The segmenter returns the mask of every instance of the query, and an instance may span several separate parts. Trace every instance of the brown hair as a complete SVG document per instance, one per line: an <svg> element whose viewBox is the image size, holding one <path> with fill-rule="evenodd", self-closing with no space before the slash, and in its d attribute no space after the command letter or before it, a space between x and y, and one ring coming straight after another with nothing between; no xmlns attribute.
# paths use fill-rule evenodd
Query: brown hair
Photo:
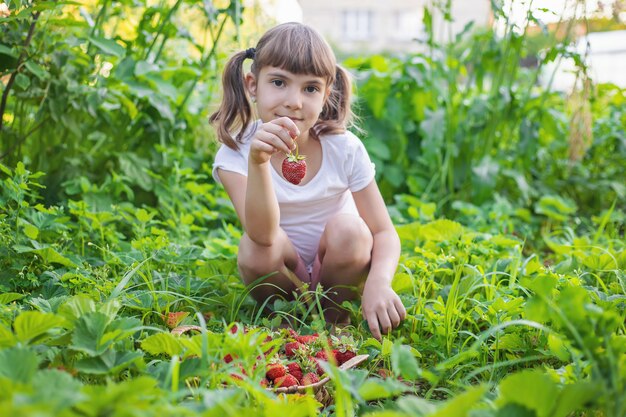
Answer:
<svg viewBox="0 0 626 417"><path fill-rule="evenodd" d="M233 55L227 63L222 77L223 89L223 96L219 109L210 116L210 122L216 127L218 139L231 148L236 149L252 119L252 108L244 85L243 62L248 57L253 58L251 70L256 77L264 66L274 66L293 73L312 75L326 79L330 94L315 125L311 128L310 133L314 138L321 135L344 132L353 119L353 114L350 107L352 88L350 74L336 63L335 55L329 45L317 31L304 24L291 22L279 25L269 30L262 36L254 50L241 51ZM231 136L233 131L238 131L236 137Z"/></svg>

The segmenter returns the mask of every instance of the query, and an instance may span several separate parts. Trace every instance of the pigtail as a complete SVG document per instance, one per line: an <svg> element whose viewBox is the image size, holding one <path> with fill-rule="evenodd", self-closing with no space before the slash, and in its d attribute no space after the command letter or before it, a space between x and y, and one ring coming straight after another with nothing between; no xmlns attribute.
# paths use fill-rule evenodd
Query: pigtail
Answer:
<svg viewBox="0 0 626 417"><path fill-rule="evenodd" d="M348 71L337 64L334 83L331 87L331 92L323 108L318 121L314 127L314 134L318 137L327 134L341 133L351 126L354 118L354 115L351 109L351 101L352 89L351 76Z"/></svg>
<svg viewBox="0 0 626 417"><path fill-rule="evenodd" d="M243 51L233 55L227 63L224 70L222 78L223 90L223 95L219 109L209 117L209 121L217 130L218 140L234 150L238 149L237 142L240 142L252 118L252 109L245 88L243 70L243 63L246 58L250 57L249 51ZM232 131L238 131L237 135L233 139Z"/></svg>

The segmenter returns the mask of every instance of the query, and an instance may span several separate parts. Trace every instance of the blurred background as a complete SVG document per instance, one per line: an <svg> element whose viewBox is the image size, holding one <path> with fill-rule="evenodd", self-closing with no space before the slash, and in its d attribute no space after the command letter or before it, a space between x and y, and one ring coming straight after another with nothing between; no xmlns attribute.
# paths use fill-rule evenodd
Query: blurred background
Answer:
<svg viewBox="0 0 626 417"><path fill-rule="evenodd" d="M426 36L423 15L424 8L432 2L426 0L356 1L344 1L266 0L262 2L269 14L279 22L296 21L307 23L318 29L332 43L336 50L346 54L358 53L413 52L423 51ZM517 30L525 30L529 35L539 37L541 33L561 31L559 36L563 37L563 23L569 20L579 20L575 28L573 50L582 55L586 55L590 73L595 82L602 83L609 82L626 87L626 2L619 0L577 2L565 0L519 1L507 0L501 5L507 12L508 22L497 22L497 30L505 30L507 23L515 25ZM442 42L450 42L470 24L476 27L490 27L494 25L495 17L489 0L465 0L451 3L449 24L444 24L445 18L440 14L435 15L435 40ZM554 71L552 86L564 91L573 87L574 78L571 73L574 69L573 61L569 58L558 67L551 65L545 69L542 79L545 85Z"/></svg>
<svg viewBox="0 0 626 417"><path fill-rule="evenodd" d="M67 205L69 201L84 201L90 211L108 209L118 201L167 211L167 216L185 216L193 225L236 240L223 228L238 222L222 191L210 178L210 166L218 144L207 120L221 98L221 68L232 53L255 45L262 33L279 22L298 20L314 26L328 39L342 64L354 75L359 134L377 166L377 181L397 222L409 222L423 215L416 207L433 204L441 214L462 218L482 209L525 220L530 213L550 213L551 220L566 221L575 213L598 214L609 208L626 206L626 187L623 175L626 151L624 93L626 82L626 2L622 0L601 1L375 0L234 0L84 1L79 4L49 1L10 0L1 3L0 14L0 163L11 169L21 164L29 172L41 172L41 189L31 190L33 198L44 203ZM233 257L237 248L215 249ZM533 226L523 233L539 233L540 223Z"/></svg>

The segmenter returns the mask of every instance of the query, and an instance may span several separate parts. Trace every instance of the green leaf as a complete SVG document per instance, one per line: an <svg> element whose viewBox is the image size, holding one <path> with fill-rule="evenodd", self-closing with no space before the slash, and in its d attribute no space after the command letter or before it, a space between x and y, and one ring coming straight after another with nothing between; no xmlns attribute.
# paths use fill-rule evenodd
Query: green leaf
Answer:
<svg viewBox="0 0 626 417"><path fill-rule="evenodd" d="M19 300L25 297L25 296L26 295L17 293L11 292L6 292L8 293L4 293L0 294L0 304L7 304L17 300Z"/></svg>
<svg viewBox="0 0 626 417"><path fill-rule="evenodd" d="M366 146L368 152L371 156L376 157L384 161L390 160L391 154L390 150L385 142L378 140L370 140L368 141L364 141L364 145Z"/></svg>
<svg viewBox="0 0 626 417"><path fill-rule="evenodd" d="M558 280L554 275L543 274L533 278L525 277L521 280L521 284L533 291L538 295L540 295L548 299L553 299L553 293L557 286Z"/></svg>
<svg viewBox="0 0 626 417"><path fill-rule="evenodd" d="M10 347L15 345L17 344L17 340L12 331L4 326L0 324L0 348Z"/></svg>
<svg viewBox="0 0 626 417"><path fill-rule="evenodd" d="M384 357L388 357L390 356L392 352L393 344L388 338L384 338L382 343L381 350L381 355Z"/></svg>
<svg viewBox="0 0 626 417"><path fill-rule="evenodd" d="M64 322L63 318L51 313L44 313L36 311L25 311L18 315L13 324L13 327L17 338L20 342L27 343L46 333L53 328L61 326Z"/></svg>
<svg viewBox="0 0 626 417"><path fill-rule="evenodd" d="M565 417L571 415L576 411L580 411L586 403L594 399L599 393L598 386L589 382L584 381L580 381L572 384L565 385L558 398L557 405L550 417Z"/></svg>
<svg viewBox="0 0 626 417"><path fill-rule="evenodd" d="M503 335L498 338L497 342L493 342L490 347L492 349L506 350L513 351L524 351L526 346L525 342L519 334L515 333L508 333Z"/></svg>
<svg viewBox="0 0 626 417"><path fill-rule="evenodd" d="M574 214L577 210L576 204L572 201L566 200L558 196L551 195L553 196L544 196L535 204L535 211L557 221L564 221L568 219L569 215Z"/></svg>
<svg viewBox="0 0 626 417"><path fill-rule="evenodd" d="M447 402L433 414L429 417L463 417L468 416L472 408L482 397L487 390L485 386L476 386L469 389L461 394L457 395Z"/></svg>
<svg viewBox="0 0 626 417"><path fill-rule="evenodd" d="M153 92L147 96L148 100L153 107L157 110L161 117L173 123L174 123L174 113L167 98L160 94Z"/></svg>
<svg viewBox="0 0 626 417"><path fill-rule="evenodd" d="M48 78L48 73L44 68L33 61L26 61L25 66L32 74L36 76L39 80L44 81Z"/></svg>
<svg viewBox="0 0 626 417"><path fill-rule="evenodd" d="M527 408L523 406L518 404L514 404L510 403L499 409L495 416L496 417L536 417L536 413L534 411Z"/></svg>
<svg viewBox="0 0 626 417"><path fill-rule="evenodd" d="M153 187L153 180L149 174L150 164L148 160L142 158L131 152L123 153L118 155L121 171L130 179L146 191L151 191Z"/></svg>
<svg viewBox="0 0 626 417"><path fill-rule="evenodd" d="M125 49L114 40L101 37L89 36L88 38L91 43L99 49L106 54L115 56L121 59L125 54Z"/></svg>
<svg viewBox="0 0 626 417"><path fill-rule="evenodd" d="M12 49L2 44L0 44L0 54L7 55L13 58L18 58L18 56L14 51L13 53Z"/></svg>
<svg viewBox="0 0 626 417"><path fill-rule="evenodd" d="M419 233L424 239L437 242L450 241L455 241L463 234L464 230L463 226L456 222L446 219L439 219L424 225L419 229Z"/></svg>
<svg viewBox="0 0 626 417"><path fill-rule="evenodd" d="M29 87L31 85L31 81L30 78L22 73L18 73L15 78L15 86L16 86L18 90L26 91Z"/></svg>
<svg viewBox="0 0 626 417"><path fill-rule="evenodd" d="M0 376L6 377L16 382L27 384L31 382L38 368L40 360L34 351L25 347L12 347L14 348L5 349L0 351Z"/></svg>
<svg viewBox="0 0 626 417"><path fill-rule="evenodd" d="M34 240L38 238L39 233L39 229L35 226L29 223L24 223L23 227L25 235L29 238Z"/></svg>
<svg viewBox="0 0 626 417"><path fill-rule="evenodd" d="M562 338L558 335L552 333L548 335L548 345L550 352L562 361L571 361L571 355L569 351Z"/></svg>
<svg viewBox="0 0 626 417"><path fill-rule="evenodd" d="M138 220L143 224L147 223L157 214L154 212L150 213L149 214L147 210L141 208L137 210L135 214Z"/></svg>
<svg viewBox="0 0 626 417"><path fill-rule="evenodd" d="M395 397L410 390L408 386L394 379L368 378L358 389L359 394L365 401L369 401L393 397Z"/></svg>
<svg viewBox="0 0 626 417"><path fill-rule="evenodd" d="M555 382L547 375L543 372L538 370L525 370L507 377L501 382L499 388L500 394L497 401L498 404L503 404L512 403L521 405L536 412L537 417L552 417L555 403L555 399L558 393L558 389Z"/></svg>
<svg viewBox="0 0 626 417"><path fill-rule="evenodd" d="M391 362L393 370L396 375L400 375L405 379L411 381L417 380L420 376L420 369L417 361L414 352L419 356L419 352L412 350L409 346L403 345L397 342L392 348L391 357Z"/></svg>
<svg viewBox="0 0 626 417"><path fill-rule="evenodd" d="M414 278L410 275L406 273L398 273L393 276L392 286L393 290L397 293L406 293L413 294L414 289L416 284Z"/></svg>
<svg viewBox="0 0 626 417"><path fill-rule="evenodd" d="M397 400L397 404L398 408L404 411L411 416L426 416L436 411L436 406L432 403L425 399L415 396L407 395L409 396L404 396Z"/></svg>
<svg viewBox="0 0 626 417"><path fill-rule="evenodd" d="M7 167L4 165L0 163L0 171L1 171L7 175L7 176L12 177L13 175L12 171Z"/></svg>
<svg viewBox="0 0 626 417"><path fill-rule="evenodd" d="M89 374L103 375L106 374L116 374L125 369L131 366L134 362L143 357L143 353L140 351L133 351L119 352L110 350L96 357L80 359L75 366L78 371Z"/></svg>
<svg viewBox="0 0 626 417"><path fill-rule="evenodd" d="M49 246L45 246L37 248L31 248L24 246L19 245L15 245L14 248L18 253L34 253L38 255L42 258L45 263L50 264L54 263L62 265L71 268L76 268L78 267L74 262L58 253L55 249Z"/></svg>
<svg viewBox="0 0 626 417"><path fill-rule="evenodd" d="M385 167L384 174L383 178L391 183L394 187L398 187L405 182L406 173L402 167L395 165L390 165Z"/></svg>
<svg viewBox="0 0 626 417"><path fill-rule="evenodd" d="M514 248L523 245L524 242L517 238L512 236L496 235L490 239L490 243L504 248Z"/></svg>
<svg viewBox="0 0 626 417"><path fill-rule="evenodd" d="M59 307L58 313L70 321L74 321L86 314L96 311L96 305L93 299L90 298L85 295L77 295L68 300L64 304Z"/></svg>
<svg viewBox="0 0 626 417"><path fill-rule="evenodd" d="M71 348L84 352L92 356L100 355L105 352L112 343L110 340L104 344L102 340L109 322L109 318L104 314L99 312L91 312L80 317L76 322L74 332L72 336L72 341Z"/></svg>
<svg viewBox="0 0 626 417"><path fill-rule="evenodd" d="M181 354L183 350L183 346L179 343L178 338L170 333L160 333L149 336L141 342L141 348L152 355L159 355L164 354L170 357Z"/></svg>
<svg viewBox="0 0 626 417"><path fill-rule="evenodd" d="M142 321L133 317L122 317L115 320L107 326L106 332L103 336L101 342L106 345L113 343L126 338L139 331L142 327Z"/></svg>
<svg viewBox="0 0 626 417"><path fill-rule="evenodd" d="M61 415L60 411L71 407L78 402L86 398L81 392L82 384L66 372L54 369L46 369L37 373L37 378L35 378L32 384L38 403L45 404L47 409L51 411L53 415Z"/></svg>

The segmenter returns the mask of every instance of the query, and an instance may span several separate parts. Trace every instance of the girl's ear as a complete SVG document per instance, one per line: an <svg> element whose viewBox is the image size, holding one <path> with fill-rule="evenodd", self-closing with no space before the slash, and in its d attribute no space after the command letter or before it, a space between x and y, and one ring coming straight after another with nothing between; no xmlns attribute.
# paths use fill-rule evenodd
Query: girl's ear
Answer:
<svg viewBox="0 0 626 417"><path fill-rule="evenodd" d="M245 79L245 86L248 93L251 97L256 97L257 82L256 78L253 73L250 72L246 74Z"/></svg>

